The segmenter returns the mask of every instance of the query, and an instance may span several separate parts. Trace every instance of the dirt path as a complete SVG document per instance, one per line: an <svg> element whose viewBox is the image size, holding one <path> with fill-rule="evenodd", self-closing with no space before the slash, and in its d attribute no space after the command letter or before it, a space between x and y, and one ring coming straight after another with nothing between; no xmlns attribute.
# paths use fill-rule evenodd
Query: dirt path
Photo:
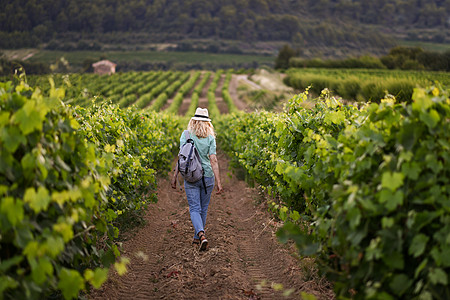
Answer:
<svg viewBox="0 0 450 300"><path fill-rule="evenodd" d="M34 53L30 53L23 57L22 60L24 61L30 58L36 54L37 53L32 52Z"/></svg>
<svg viewBox="0 0 450 300"><path fill-rule="evenodd" d="M150 205L146 218L147 224L130 239L123 243L123 255L131 260L127 274L121 277L113 273L101 290L92 295L90 299L277 299L299 299L299 291L305 291L314 294L320 299L333 299L332 293L326 285L317 283L302 275L300 264L305 264L293 257L288 249L277 242L274 233L279 225L271 216L263 204L256 204L262 200L256 189L249 188L245 183L234 176L228 176L228 161L226 155L218 154L225 194L219 195L213 194L209 210L206 231L210 245L206 252L200 252L191 244L193 232L184 191L171 189L167 178L159 182L158 195L159 203ZM274 289L272 283L283 284L284 290L292 289L289 297L283 297L281 292Z"/></svg>
<svg viewBox="0 0 450 300"><path fill-rule="evenodd" d="M255 89L259 90L263 88L262 87L256 83L248 79L248 75L236 75L235 77L238 83L240 82L238 81L242 81L246 84L249 85Z"/></svg>
<svg viewBox="0 0 450 300"><path fill-rule="evenodd" d="M239 82L243 78L247 78L247 75L232 75L232 78L230 82L229 89L230 95L238 109L244 111L249 112L251 111L246 103L239 98L237 91L238 86Z"/></svg>

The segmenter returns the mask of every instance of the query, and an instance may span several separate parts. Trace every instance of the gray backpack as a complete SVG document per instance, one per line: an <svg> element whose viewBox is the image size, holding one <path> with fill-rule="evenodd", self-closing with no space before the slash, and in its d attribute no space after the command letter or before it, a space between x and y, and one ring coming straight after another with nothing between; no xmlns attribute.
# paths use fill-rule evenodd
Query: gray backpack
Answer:
<svg viewBox="0 0 450 300"><path fill-rule="evenodd" d="M206 185L204 178L204 171L201 165L201 159L196 148L195 147L194 142L190 137L189 131L185 130L183 133L186 137L186 142L181 148L178 155L178 160L177 167L179 171L185 180L192 183L196 182L201 179L202 179L206 195L207 193Z"/></svg>

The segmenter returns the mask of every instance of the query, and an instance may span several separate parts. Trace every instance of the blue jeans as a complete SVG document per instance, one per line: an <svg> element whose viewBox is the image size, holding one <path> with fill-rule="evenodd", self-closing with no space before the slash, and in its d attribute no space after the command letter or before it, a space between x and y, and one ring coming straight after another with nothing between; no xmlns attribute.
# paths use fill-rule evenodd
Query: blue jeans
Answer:
<svg viewBox="0 0 450 300"><path fill-rule="evenodd" d="M185 190L189 207L190 215L193 226L195 231L194 238L198 239L198 233L205 230L204 229L206 222L207 213L212 191L214 187L215 179L214 177L204 177L205 183L206 185L207 193L206 195L202 180L192 183L186 181L184 182Z"/></svg>

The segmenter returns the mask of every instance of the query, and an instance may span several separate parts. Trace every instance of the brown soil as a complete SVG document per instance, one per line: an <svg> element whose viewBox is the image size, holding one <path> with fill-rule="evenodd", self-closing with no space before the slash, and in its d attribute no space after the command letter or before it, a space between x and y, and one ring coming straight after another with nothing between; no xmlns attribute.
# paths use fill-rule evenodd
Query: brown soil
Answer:
<svg viewBox="0 0 450 300"><path fill-rule="evenodd" d="M185 97L179 109L178 114L182 116L184 116L188 110L190 105L191 99L191 97Z"/></svg>
<svg viewBox="0 0 450 300"><path fill-rule="evenodd" d="M209 79L207 83L205 84L199 97L201 98L205 98L207 97L207 93L211 84L214 79L214 74L211 74Z"/></svg>
<svg viewBox="0 0 450 300"><path fill-rule="evenodd" d="M222 88L225 80L226 74L222 74L220 79L219 79L217 87L215 93L215 98L217 106L221 114L227 114L229 111L228 107L224 100L223 101L222 92Z"/></svg>
<svg viewBox="0 0 450 300"><path fill-rule="evenodd" d="M200 253L192 243L193 230L184 191L171 189L167 178L159 181L158 194L159 203L150 205L146 217L147 224L142 228L137 229L135 235L123 243L122 255L128 257L131 262L125 275L119 277L114 271L110 271L110 277L100 290L91 295L90 299L281 299L300 299L299 292L304 291L315 295L320 299L334 299L329 286L326 282L318 280L311 270L311 262L295 258L294 252L290 247L279 245L274 234L280 225L268 212L260 193L232 175L228 173L228 161L226 155L218 154L222 181L225 191L222 195L213 194L209 208L206 232L210 243L207 251ZM283 291L277 291L275 284L282 284L284 291L291 289L291 295L285 298L282 295Z"/></svg>
<svg viewBox="0 0 450 300"><path fill-rule="evenodd" d="M218 82L217 87L215 91L215 97L217 98L222 97L222 95L221 91L225 80L226 74L222 74Z"/></svg>
<svg viewBox="0 0 450 300"><path fill-rule="evenodd" d="M216 103L219 110L221 114L228 114L229 112L228 106L224 101L222 97L220 98L216 98Z"/></svg>
<svg viewBox="0 0 450 300"><path fill-rule="evenodd" d="M196 106L203 108L208 108L208 99L205 97L200 97L198 103L198 105Z"/></svg>
<svg viewBox="0 0 450 300"><path fill-rule="evenodd" d="M163 111L169 108L169 107L172 103L173 102L173 98L169 98L171 99L168 99L161 109L160 111Z"/></svg>

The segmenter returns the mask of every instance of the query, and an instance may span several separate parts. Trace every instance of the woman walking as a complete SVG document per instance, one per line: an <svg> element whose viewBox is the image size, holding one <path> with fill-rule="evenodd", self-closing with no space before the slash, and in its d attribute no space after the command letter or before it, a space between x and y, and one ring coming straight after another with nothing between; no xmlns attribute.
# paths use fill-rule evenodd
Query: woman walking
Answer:
<svg viewBox="0 0 450 300"><path fill-rule="evenodd" d="M186 195L189 206L191 220L195 231L193 243L199 245L199 249L202 251L207 249L208 241L205 234L205 227L208 208L212 191L216 180L217 184L217 195L223 192L219 174L219 168L216 153L216 142L214 129L207 109L197 108L194 117L192 117L188 125L189 137L183 132L180 138L180 149L186 143L188 138L192 139L200 157L202 167L204 171L204 178L192 183L185 180L184 183ZM177 176L179 171L177 166L173 176L171 186L176 189Z"/></svg>

